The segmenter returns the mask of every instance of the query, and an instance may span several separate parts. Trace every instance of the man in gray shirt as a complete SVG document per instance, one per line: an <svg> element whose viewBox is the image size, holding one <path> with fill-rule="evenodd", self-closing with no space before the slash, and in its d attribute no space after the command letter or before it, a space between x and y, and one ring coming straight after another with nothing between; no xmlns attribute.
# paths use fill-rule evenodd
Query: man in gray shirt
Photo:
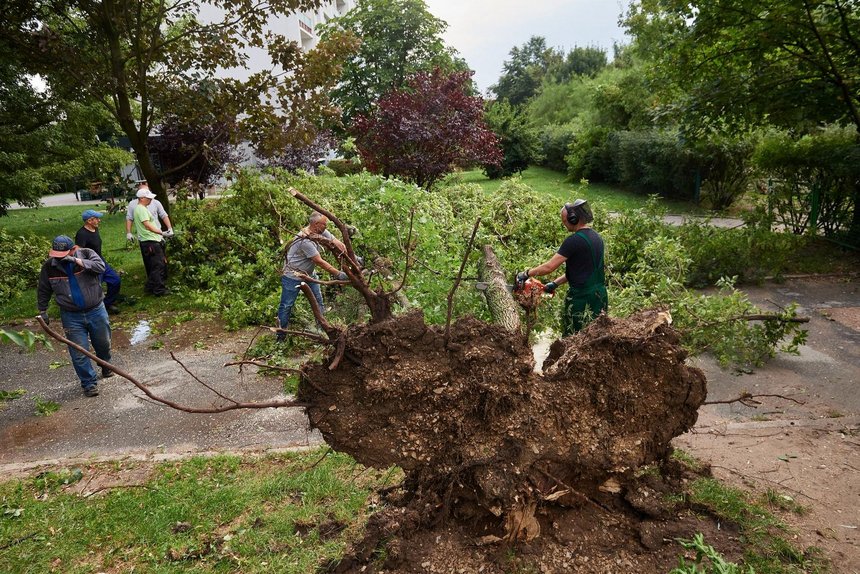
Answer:
<svg viewBox="0 0 860 574"><path fill-rule="evenodd" d="M279 326L281 330L277 335L277 341L282 342L287 338L284 331L288 328L292 310L299 293L299 285L305 281L302 275L316 279L315 267L319 266L339 280L348 280L346 273L337 269L322 258L316 238L330 241L341 253L346 251L344 244L326 230L328 218L317 212L310 214L307 226L301 230L288 248L281 277L282 290L278 313ZM321 311L325 311L321 289L318 283L308 282Z"/></svg>

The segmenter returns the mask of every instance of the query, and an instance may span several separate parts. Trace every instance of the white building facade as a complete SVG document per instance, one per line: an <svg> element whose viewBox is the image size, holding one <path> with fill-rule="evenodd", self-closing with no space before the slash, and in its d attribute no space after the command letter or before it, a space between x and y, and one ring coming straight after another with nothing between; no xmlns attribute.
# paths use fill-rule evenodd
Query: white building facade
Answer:
<svg viewBox="0 0 860 574"><path fill-rule="evenodd" d="M317 30L318 25L327 23L331 19L344 15L355 6L355 0L328 0L318 10L298 12L287 17L278 26L278 31L289 39L298 42L302 48L306 52L314 48L320 40Z"/></svg>

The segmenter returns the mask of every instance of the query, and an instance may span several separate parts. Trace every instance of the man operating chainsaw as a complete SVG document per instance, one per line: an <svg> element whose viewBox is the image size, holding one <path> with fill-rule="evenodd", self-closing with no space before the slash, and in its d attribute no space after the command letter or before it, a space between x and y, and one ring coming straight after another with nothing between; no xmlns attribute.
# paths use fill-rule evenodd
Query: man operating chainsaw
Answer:
<svg viewBox="0 0 860 574"><path fill-rule="evenodd" d="M561 314L563 336L568 336L582 329L601 312L606 313L608 309L608 299L605 284L604 261L604 242L600 235L589 226L594 218L586 200L578 199L574 202L565 204L560 213L562 224L571 232L551 259L540 265L518 273L516 277L515 290L522 290L530 277L547 275L555 271L564 262L566 272L543 286L543 292L553 293L559 285L568 283L569 287Z"/></svg>

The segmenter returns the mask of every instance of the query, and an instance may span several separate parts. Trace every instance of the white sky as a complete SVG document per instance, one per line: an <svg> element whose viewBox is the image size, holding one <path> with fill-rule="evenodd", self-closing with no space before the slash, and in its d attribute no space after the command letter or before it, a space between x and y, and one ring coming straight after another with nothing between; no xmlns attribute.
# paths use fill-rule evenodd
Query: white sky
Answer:
<svg viewBox="0 0 860 574"><path fill-rule="evenodd" d="M595 46L606 49L608 58L612 59L612 46L614 42L625 43L629 40L617 22L629 2L620 0L424 0L431 14L449 23L444 39L446 43L456 49L475 72L474 78L482 94L498 80L511 48L524 44L532 36L544 36L549 47L559 47L569 50L576 46Z"/></svg>

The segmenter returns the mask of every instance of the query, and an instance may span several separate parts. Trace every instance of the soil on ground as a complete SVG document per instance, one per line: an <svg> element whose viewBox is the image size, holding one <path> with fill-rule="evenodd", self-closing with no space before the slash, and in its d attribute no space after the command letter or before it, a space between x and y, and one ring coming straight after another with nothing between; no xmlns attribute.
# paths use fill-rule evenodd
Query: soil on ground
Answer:
<svg viewBox="0 0 860 574"><path fill-rule="evenodd" d="M334 449L346 452L365 465L385 468L395 464L404 470L405 482L387 498L387 508L372 517L365 537L333 571L438 572L505 572L513 558L542 571L592 572L635 567L654 572L667 571L677 562L676 534L706 531L731 553L731 537L712 521L675 506L670 495L681 491L685 471L668 459L671 440L692 427L706 395L704 373L688 365L667 313L647 310L620 321L601 317L579 334L554 343L540 373L535 373L533 356L523 337L470 317L456 322L449 331L425 325L420 311L346 331L345 358L333 371L327 362L306 366L298 398L307 403L310 422Z"/></svg>

